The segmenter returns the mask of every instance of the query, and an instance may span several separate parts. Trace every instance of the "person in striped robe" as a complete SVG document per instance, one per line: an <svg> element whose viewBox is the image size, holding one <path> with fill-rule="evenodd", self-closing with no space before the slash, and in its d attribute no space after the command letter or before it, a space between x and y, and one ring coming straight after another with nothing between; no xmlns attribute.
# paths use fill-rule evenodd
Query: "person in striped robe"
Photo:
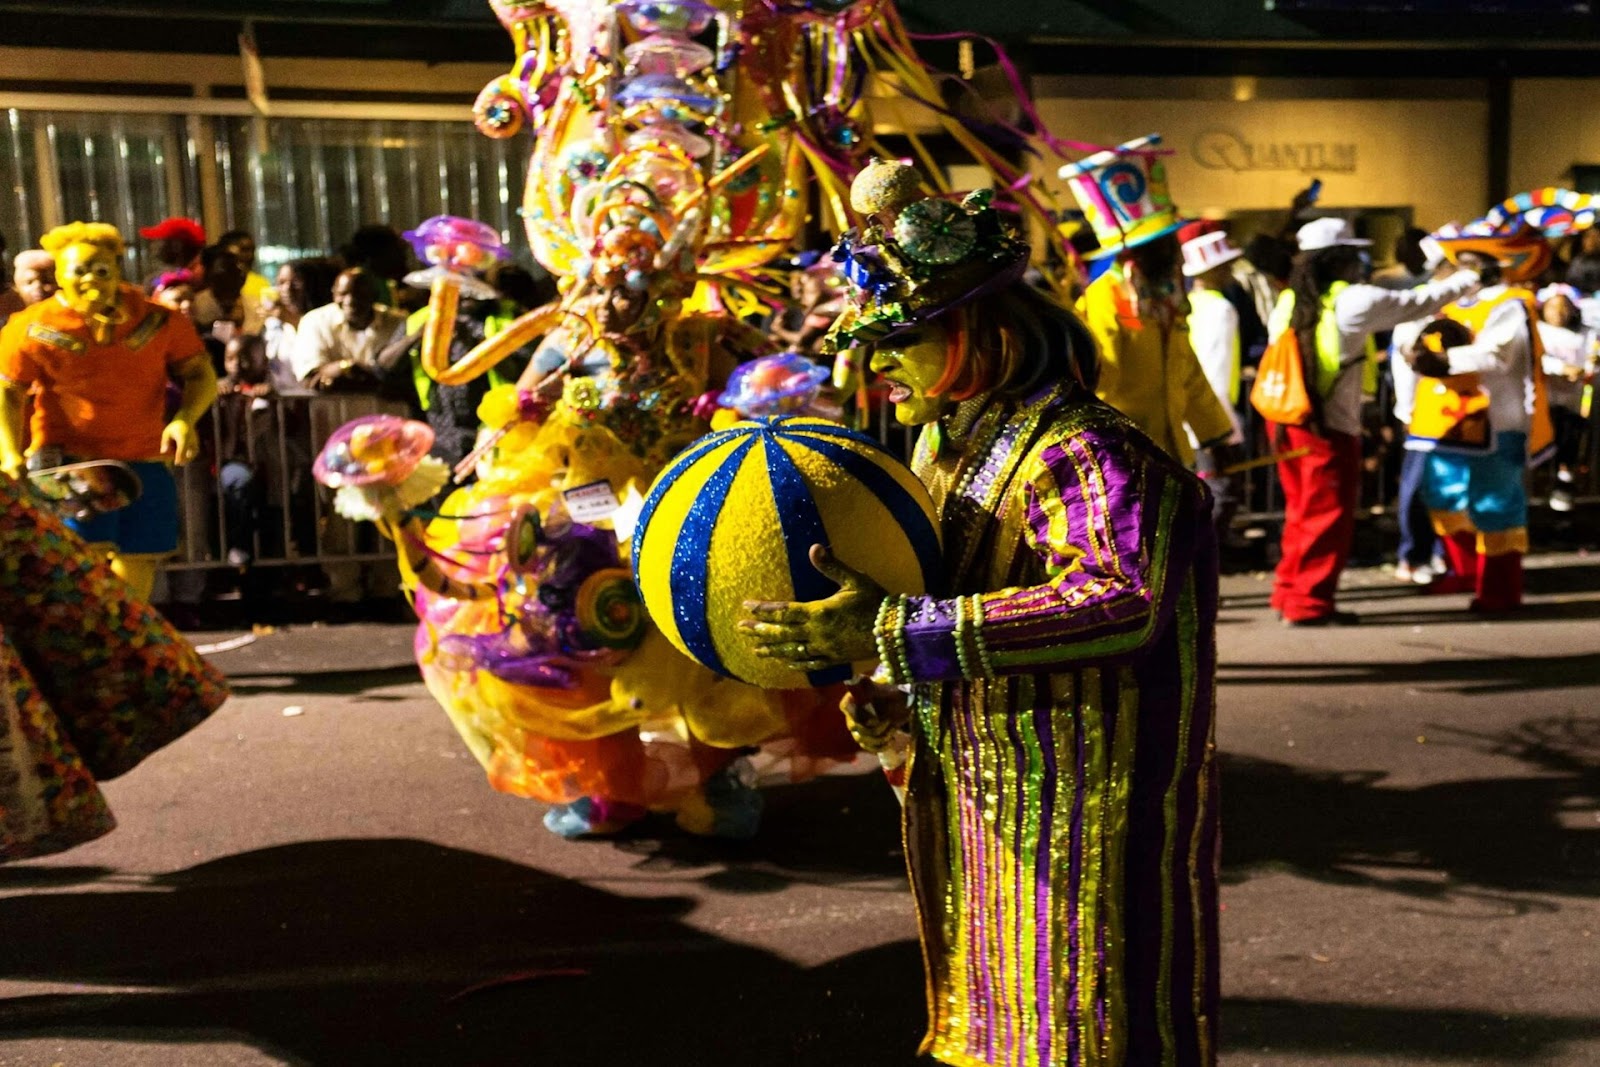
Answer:
<svg viewBox="0 0 1600 1067"><path fill-rule="evenodd" d="M991 267L976 286L946 286L957 298L918 303L915 285L851 272L859 322L876 321L877 335L841 328L831 340L838 347L869 341L871 368L889 383L898 420L923 427L913 465L938 507L946 568L945 587L927 596L890 596L819 549L812 560L841 586L835 596L807 604L750 603L742 627L761 652L803 669L876 659L876 681L911 694L904 716L883 699L846 704L860 737L883 737L883 724L904 722L912 737L904 816L908 865L918 913L927 979L929 1027L922 1050L946 1064L1003 1067L1214 1065L1218 1019L1217 903L1218 795L1213 733L1217 575L1210 500L1202 484L1120 414L1095 398L1094 343L1071 312Z"/></svg>

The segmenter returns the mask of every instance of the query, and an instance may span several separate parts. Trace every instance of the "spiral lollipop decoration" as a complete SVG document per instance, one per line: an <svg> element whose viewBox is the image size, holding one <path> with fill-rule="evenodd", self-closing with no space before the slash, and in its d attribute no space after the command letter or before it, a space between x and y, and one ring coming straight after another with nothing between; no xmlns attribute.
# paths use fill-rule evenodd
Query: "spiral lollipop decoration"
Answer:
<svg viewBox="0 0 1600 1067"><path fill-rule="evenodd" d="M474 122L480 133L495 139L506 139L514 136L522 130L528 121L529 89L526 84L510 75L503 75L490 82L480 93L473 105Z"/></svg>
<svg viewBox="0 0 1600 1067"><path fill-rule="evenodd" d="M574 604L574 612L580 635L595 646L620 651L633 651L642 641L645 634L646 616L630 570L626 568L608 568L589 575L578 589Z"/></svg>

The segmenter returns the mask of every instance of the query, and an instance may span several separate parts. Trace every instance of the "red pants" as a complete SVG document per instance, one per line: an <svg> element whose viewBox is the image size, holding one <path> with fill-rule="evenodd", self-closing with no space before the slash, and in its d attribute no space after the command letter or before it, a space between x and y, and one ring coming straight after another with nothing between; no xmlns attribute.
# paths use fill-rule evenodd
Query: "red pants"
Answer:
<svg viewBox="0 0 1600 1067"><path fill-rule="evenodd" d="M1277 464L1285 502L1285 519L1282 534L1282 554L1270 603L1286 620L1297 621L1322 617L1331 614L1340 575L1348 560L1353 544L1360 475L1360 438L1334 432L1321 436L1303 428L1287 427L1285 451L1310 450L1306 455Z"/></svg>

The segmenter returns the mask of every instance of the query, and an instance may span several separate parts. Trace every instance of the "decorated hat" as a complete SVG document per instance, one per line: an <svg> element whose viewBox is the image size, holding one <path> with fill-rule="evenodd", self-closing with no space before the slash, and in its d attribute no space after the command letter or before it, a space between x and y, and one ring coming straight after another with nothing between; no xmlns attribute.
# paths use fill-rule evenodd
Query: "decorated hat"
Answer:
<svg viewBox="0 0 1600 1067"><path fill-rule="evenodd" d="M1518 219L1547 238L1556 239L1586 230L1595 225L1600 204L1600 198L1553 186L1516 194L1490 210L1482 221L1497 227L1503 227Z"/></svg>
<svg viewBox="0 0 1600 1067"><path fill-rule="evenodd" d="M1009 286L1022 277L1030 257L1029 244L1010 235L992 204L992 190L978 189L959 201L921 195L920 179L914 168L901 163L874 162L858 174L851 187L851 207L868 220L864 227L845 233L832 254L847 282L847 305L821 344L825 354L875 342L929 320L958 305Z"/></svg>
<svg viewBox="0 0 1600 1067"><path fill-rule="evenodd" d="M1152 134L1061 167L1059 172L1082 208L1101 246L1088 257L1100 259L1153 241L1176 231L1181 224L1168 189L1164 163L1154 150L1161 140L1159 134Z"/></svg>
<svg viewBox="0 0 1600 1067"><path fill-rule="evenodd" d="M138 229L140 236L150 240L180 239L198 248L206 245L206 234L202 225L197 221L181 217L169 217L152 226Z"/></svg>
<svg viewBox="0 0 1600 1067"><path fill-rule="evenodd" d="M1544 287L1538 290L1535 298L1537 303L1541 305L1557 297L1564 297L1575 305L1583 298L1582 293L1575 287L1566 283L1556 283Z"/></svg>
<svg viewBox="0 0 1600 1067"><path fill-rule="evenodd" d="M1553 255L1549 240L1565 237L1593 227L1600 215L1600 197L1560 188L1546 187L1517 194L1490 209L1484 217L1461 226L1448 226L1432 236L1453 263L1462 252L1475 252L1495 258L1500 264L1505 281L1514 284L1536 279L1548 266Z"/></svg>
<svg viewBox="0 0 1600 1067"><path fill-rule="evenodd" d="M1298 249L1302 252L1319 251L1336 247L1368 247L1372 244L1371 240L1351 236L1349 222L1333 215L1312 220L1299 228L1296 235Z"/></svg>
<svg viewBox="0 0 1600 1067"><path fill-rule="evenodd" d="M313 464L313 475L321 484L334 488L382 484L397 485L404 481L417 467L434 443L434 433L426 423L389 415L374 415L351 420L333 433Z"/></svg>
<svg viewBox="0 0 1600 1067"><path fill-rule="evenodd" d="M1447 227L1432 235L1450 262L1459 263L1460 254L1471 252L1494 259L1500 264L1503 281L1514 284L1537 278L1550 263L1553 253L1545 235L1519 215L1493 221L1487 217L1459 227Z"/></svg>
<svg viewBox="0 0 1600 1067"><path fill-rule="evenodd" d="M1185 236L1186 227L1180 233L1183 262L1182 271L1185 277L1197 277L1242 257L1244 252L1231 244L1227 233L1219 228L1206 230L1190 236Z"/></svg>

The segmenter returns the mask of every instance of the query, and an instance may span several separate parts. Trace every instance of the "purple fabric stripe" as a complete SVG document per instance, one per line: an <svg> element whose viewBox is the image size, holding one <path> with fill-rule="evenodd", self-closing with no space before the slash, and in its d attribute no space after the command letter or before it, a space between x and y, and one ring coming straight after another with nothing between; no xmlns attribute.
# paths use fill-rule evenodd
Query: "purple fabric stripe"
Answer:
<svg viewBox="0 0 1600 1067"><path fill-rule="evenodd" d="M1082 1024L1079 1000L1081 990L1076 963L1083 949L1079 910L1083 887L1083 869L1085 784L1088 780L1087 747L1084 724L1080 715L1072 715L1071 720L1073 724L1075 751L1075 775L1071 821L1071 841L1068 890L1066 904L1068 908L1068 959L1060 962L1068 972L1067 1002L1069 1063L1079 1064L1082 1051L1079 1035ZM1077 703L1081 709L1083 678L1081 672L1075 676L1074 687Z"/></svg>
<svg viewBox="0 0 1600 1067"><path fill-rule="evenodd" d="M968 1001L965 1007L969 1030L968 1052L977 1053L970 1045L972 1030L981 1026L985 1053L992 1057L993 995L987 963L988 933L984 904L988 896L988 871L987 838L982 816L984 790L981 772L979 742L976 731L970 692L964 692L954 708L965 743L962 770L963 851L968 857L966 902L967 943L969 948Z"/></svg>
<svg viewBox="0 0 1600 1067"><path fill-rule="evenodd" d="M1015 707L1021 688L1016 679L1012 679L1004 686L1008 711L1002 719L1010 745L1010 753L1018 770L1016 777L1017 795L1013 799L1013 812L1010 836L1010 846L1014 859L1011 898L1014 902L1014 915L1012 927L1008 932L1008 942L1015 947L1011 964L1013 994L1012 1011L1007 1013L1007 1046L1014 1051L1027 1040L1019 1021L1012 1018L1024 1011L1023 996L1028 983L1024 971L1023 886L1024 873L1021 861L1024 850L1023 834L1026 828L1029 799L1026 793L1027 774L1035 758L1029 746L1023 740L1018 722L1018 714L1024 710Z"/></svg>
<svg viewBox="0 0 1600 1067"><path fill-rule="evenodd" d="M1054 1040L1051 1023L1054 1019L1053 992L1056 969L1062 963L1054 959L1051 930L1054 920L1055 888L1052 883L1055 857L1054 799L1058 781L1051 689L1048 676L1037 676L1035 680L1035 705L1028 713L1032 715L1044 772L1041 782L1040 811L1040 843L1035 862L1035 995L1039 1021L1041 1063L1050 1063Z"/></svg>

